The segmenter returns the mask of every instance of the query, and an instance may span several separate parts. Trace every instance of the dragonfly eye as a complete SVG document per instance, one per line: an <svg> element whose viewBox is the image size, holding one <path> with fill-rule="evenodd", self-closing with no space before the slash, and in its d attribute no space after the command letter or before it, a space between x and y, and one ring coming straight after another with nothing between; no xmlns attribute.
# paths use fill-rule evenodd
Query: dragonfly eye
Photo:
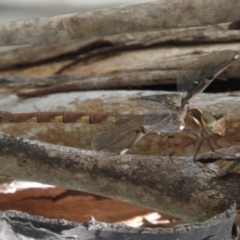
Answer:
<svg viewBox="0 0 240 240"><path fill-rule="evenodd" d="M206 129L209 129L211 135L212 134L216 134L223 137L225 135L226 129L226 120L224 116L224 114L216 114L209 112L205 111L202 113L201 120L201 121L203 125Z"/></svg>
<svg viewBox="0 0 240 240"><path fill-rule="evenodd" d="M215 121L216 123L216 119L212 113L206 111L202 113L201 120L203 124L204 125L210 127L208 128L212 128L214 126L212 125Z"/></svg>

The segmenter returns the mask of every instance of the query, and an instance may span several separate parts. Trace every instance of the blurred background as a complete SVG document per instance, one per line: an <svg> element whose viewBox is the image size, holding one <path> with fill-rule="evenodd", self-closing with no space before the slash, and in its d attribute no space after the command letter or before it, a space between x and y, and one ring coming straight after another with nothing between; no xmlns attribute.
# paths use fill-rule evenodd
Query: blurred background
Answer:
<svg viewBox="0 0 240 240"><path fill-rule="evenodd" d="M44 17L48 17L57 15L74 13L78 12L82 12L104 8L120 6L129 4L133 4L145 2L149 2L146 0L90 0L86 1L76 0L40 0L42 1L36 0L0 0L0 23L4 22L15 21L24 19Z"/></svg>

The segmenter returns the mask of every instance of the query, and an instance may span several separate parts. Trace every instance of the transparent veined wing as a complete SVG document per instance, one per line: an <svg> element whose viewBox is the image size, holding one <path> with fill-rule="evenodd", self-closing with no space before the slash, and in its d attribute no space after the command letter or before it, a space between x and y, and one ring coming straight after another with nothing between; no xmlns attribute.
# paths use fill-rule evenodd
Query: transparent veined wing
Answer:
<svg viewBox="0 0 240 240"><path fill-rule="evenodd" d="M210 54L202 56L198 58L190 64L186 66L181 70L179 71L177 79L178 91L181 92L186 92L186 96L183 98L185 103L195 95L200 93L219 75L235 60L239 57L239 51L226 50L224 51L220 51L214 52Z"/></svg>
<svg viewBox="0 0 240 240"><path fill-rule="evenodd" d="M171 114L162 119L160 119L157 121L148 125L144 125L144 131L148 132L159 133L157 134L164 133L175 133L180 131L183 130L184 126L185 125L181 122L180 121L177 116L177 113L172 113L174 114Z"/></svg>
<svg viewBox="0 0 240 240"><path fill-rule="evenodd" d="M144 126L149 126L157 124L165 119L170 114L149 114L145 115L125 115L118 118L113 122L109 124L105 124L100 130L95 139L94 139L92 144L94 149L98 151L103 151L120 153L124 149L128 148L135 139L139 132L144 132Z"/></svg>
<svg viewBox="0 0 240 240"><path fill-rule="evenodd" d="M134 101L138 103L138 105L140 105L145 108L151 113L160 113L158 112L164 113L165 111L165 113L169 112L170 113L176 110L180 105L181 99L181 95L177 94L157 94L155 95L144 96L137 98L129 98L130 101Z"/></svg>

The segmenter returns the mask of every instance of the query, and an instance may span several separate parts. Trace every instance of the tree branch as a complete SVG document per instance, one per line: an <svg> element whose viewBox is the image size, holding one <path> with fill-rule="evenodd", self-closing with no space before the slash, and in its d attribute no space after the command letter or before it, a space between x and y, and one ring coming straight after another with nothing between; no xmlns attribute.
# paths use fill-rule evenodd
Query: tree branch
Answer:
<svg viewBox="0 0 240 240"><path fill-rule="evenodd" d="M41 182L105 196L110 197L140 205L177 216L188 221L202 221L222 212L234 201L240 203L240 197L237 190L240 186L239 175L231 175L226 179L216 178L216 173L218 169L215 165L208 171L193 162L191 157L187 159L181 158L174 158L174 162L182 174L181 178L168 157L141 156L131 155L107 155L102 153L52 145L24 139L4 134L1 134L0 143L0 160L1 164L0 175L22 180L27 180Z"/></svg>
<svg viewBox="0 0 240 240"><path fill-rule="evenodd" d="M0 85L9 87L21 97L32 97L57 92L84 90L90 90L142 86L172 84L176 82L177 73L183 66L187 65L196 57L196 53L208 53L214 51L219 51L229 49L239 51L239 46L240 36L237 31L221 30L216 31L216 26L207 26L205 27L167 30L155 32L125 34L103 37L96 37L86 40L66 42L62 42L37 46L30 46L7 51L0 54L1 69ZM220 77L233 78L240 78L240 73L239 66L240 60L238 60ZM174 42L176 48L168 52ZM188 43L192 47L185 47Z"/></svg>

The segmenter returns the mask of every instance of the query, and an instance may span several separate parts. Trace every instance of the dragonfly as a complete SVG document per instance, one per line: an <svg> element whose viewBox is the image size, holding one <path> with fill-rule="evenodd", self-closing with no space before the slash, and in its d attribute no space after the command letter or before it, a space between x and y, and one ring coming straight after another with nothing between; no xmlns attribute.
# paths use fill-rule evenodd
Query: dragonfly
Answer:
<svg viewBox="0 0 240 240"><path fill-rule="evenodd" d="M209 141L209 136L215 135L224 136L226 127L226 122L223 114L216 115L210 112L204 111L189 102L194 96L204 91L206 87L236 60L239 56L239 51L226 50L211 53L198 58L190 64L182 68L179 73L177 79L178 91L183 94L171 94L143 96L136 98L130 98L129 101L134 101L149 110L146 114L136 115L129 115L107 112L103 113L97 112L42 112L20 113L12 113L4 111L0 111L0 123L39 122L37 123L52 122L75 123L88 123L92 124L105 123L97 135L93 140L92 145L94 150L124 154L128 152L142 137L149 133L155 133L159 134L163 133L172 134L182 131L184 128L194 138L201 138L200 143L194 157L200 149L203 142L206 140L212 150L214 150Z"/></svg>
<svg viewBox="0 0 240 240"><path fill-rule="evenodd" d="M149 133L155 133L159 134L164 133L171 134L179 132L184 129L194 138L200 138L193 160L195 160L198 153L205 139L213 152L214 150L209 140L210 136L215 135L224 136L226 129L226 120L223 114L216 114L202 110L189 102L193 97L202 92L226 69L240 56L238 51L225 50L225 51L214 52L210 54L200 57L182 69L178 74L177 81L178 91L183 94L160 95L153 95L129 99L138 102L149 109L149 113L138 116L124 116L115 120L114 124L104 126L92 143L95 150L102 150L116 152L124 154L132 147L143 137Z"/></svg>

